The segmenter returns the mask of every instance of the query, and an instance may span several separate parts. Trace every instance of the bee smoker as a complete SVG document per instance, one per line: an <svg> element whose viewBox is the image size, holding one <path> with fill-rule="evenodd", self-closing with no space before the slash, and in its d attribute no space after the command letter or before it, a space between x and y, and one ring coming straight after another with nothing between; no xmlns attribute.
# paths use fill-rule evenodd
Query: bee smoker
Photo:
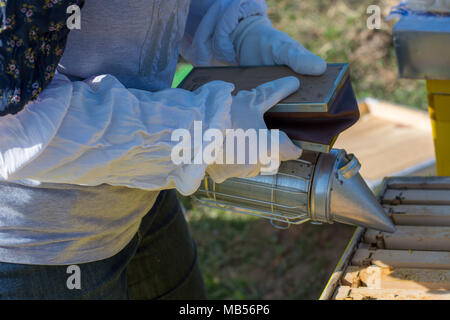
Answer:
<svg viewBox="0 0 450 320"><path fill-rule="evenodd" d="M329 64L325 73L320 77L298 75L286 66L234 67L208 67L194 68L179 86L184 89L192 91L209 81L220 80L234 83L237 92L241 90L250 90L263 83L287 76L296 76L299 80L302 88L278 103L265 114L265 121L269 129L279 129L284 131L292 141L304 150L302 157L295 161L282 162L277 175L262 175L252 178L232 178L220 184L215 184L209 176L205 178L200 188L194 195L202 204L250 214L270 219L274 223L298 224L307 221L332 223L337 222L367 227L392 233L396 229L359 173L360 165L355 156L342 150L331 149L340 133L354 124L359 118L358 105L352 88L348 63L340 64Z"/></svg>
<svg viewBox="0 0 450 320"><path fill-rule="evenodd" d="M251 178L231 178L220 184L214 182L210 177L206 176L201 186L194 196L202 204L253 215L271 220L273 224L277 222L282 222L288 224L299 224L308 221L330 223L336 222L365 227L387 232L395 232L394 226L359 173L360 163L354 155L348 154L343 150L333 149L328 153L322 153L310 151L304 151L302 157L294 161L282 162L277 175L261 175Z"/></svg>

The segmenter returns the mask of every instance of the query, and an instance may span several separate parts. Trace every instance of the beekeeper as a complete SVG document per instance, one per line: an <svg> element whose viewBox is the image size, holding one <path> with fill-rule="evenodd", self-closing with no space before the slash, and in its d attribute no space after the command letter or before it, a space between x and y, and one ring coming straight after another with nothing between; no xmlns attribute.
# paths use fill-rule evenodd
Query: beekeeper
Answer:
<svg viewBox="0 0 450 320"><path fill-rule="evenodd" d="M2 29L1 60L3 70L0 121L0 298L115 298L204 298L205 294L195 247L173 188L186 195L194 193L207 171L218 182L230 177L244 177L258 174L262 164L223 165L219 164L174 164L170 156L176 142L171 140L171 131L181 128L191 130L194 121L202 121L204 129L264 129L263 113L280 100L297 90L300 85L296 78L288 77L265 84L252 91L243 91L232 97L233 84L217 81L208 83L194 92L170 88L179 54L196 66L219 65L287 65L300 74L321 75L326 69L325 62L284 33L273 28L266 14L266 6L263 0L188 0L88 0L81 11L81 29L71 31L62 57L67 29L62 23L66 16L62 15L64 6L84 1L40 1L48 6L32 5L30 1L9 0L1 12ZM281 132L279 155L281 160L297 159L302 152ZM46 31L50 31L51 39L39 38ZM25 72L34 65L39 72ZM59 60L58 72L53 72Z"/></svg>

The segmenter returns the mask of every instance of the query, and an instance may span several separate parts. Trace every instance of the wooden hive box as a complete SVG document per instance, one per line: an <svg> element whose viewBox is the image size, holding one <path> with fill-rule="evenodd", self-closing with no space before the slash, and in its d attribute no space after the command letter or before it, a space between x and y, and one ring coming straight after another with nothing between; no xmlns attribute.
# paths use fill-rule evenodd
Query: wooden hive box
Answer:
<svg viewBox="0 0 450 320"><path fill-rule="evenodd" d="M358 228L349 244L323 292L320 300L357 300L372 299L395 300L450 300L450 177L394 177L385 179L378 193L378 199L397 226L397 231L392 234L362 228Z"/></svg>
<svg viewBox="0 0 450 320"><path fill-rule="evenodd" d="M341 133L334 146L336 148L341 148L356 155L362 165L361 174L371 188L380 185L384 177L389 176L420 175L436 175L435 166L435 157L430 120L427 112L369 98L359 102L359 106L361 117L359 121L353 126Z"/></svg>

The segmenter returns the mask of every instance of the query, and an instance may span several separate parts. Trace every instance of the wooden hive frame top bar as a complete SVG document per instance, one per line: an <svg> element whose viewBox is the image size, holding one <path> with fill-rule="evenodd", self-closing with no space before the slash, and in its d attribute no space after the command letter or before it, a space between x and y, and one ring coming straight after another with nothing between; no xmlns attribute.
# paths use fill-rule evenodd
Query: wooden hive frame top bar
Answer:
<svg viewBox="0 0 450 320"><path fill-rule="evenodd" d="M383 299L402 300L406 299L445 300L450 300L450 199L448 195L450 191L450 179L434 177L410 177L396 178L386 178L378 194L378 198L397 225L398 230L392 234L359 228L344 254L323 293L321 299L355 300L366 299ZM405 219L399 217L410 216Z"/></svg>

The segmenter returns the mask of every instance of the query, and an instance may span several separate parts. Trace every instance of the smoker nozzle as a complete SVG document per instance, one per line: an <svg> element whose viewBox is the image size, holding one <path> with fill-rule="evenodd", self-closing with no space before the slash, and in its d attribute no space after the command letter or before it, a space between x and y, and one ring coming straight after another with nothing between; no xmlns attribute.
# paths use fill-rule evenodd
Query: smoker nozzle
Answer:
<svg viewBox="0 0 450 320"><path fill-rule="evenodd" d="M313 188L311 191L311 208L310 212L312 220L331 223L336 222L370 228L387 232L395 232L395 227L374 195L361 176L359 170L361 166L356 157L352 154L348 155L342 150L333 149L329 154L321 154L316 165Z"/></svg>
<svg viewBox="0 0 450 320"><path fill-rule="evenodd" d="M233 178L217 185L210 177L206 176L199 190L194 195L202 204L253 215L289 224L299 224L307 221L331 223L335 222L365 227L387 232L395 232L395 227L359 173L360 165L355 156L347 154L344 150L334 149L327 153L305 151L300 159L293 161L287 161L282 163L276 175L262 175L251 178Z"/></svg>

